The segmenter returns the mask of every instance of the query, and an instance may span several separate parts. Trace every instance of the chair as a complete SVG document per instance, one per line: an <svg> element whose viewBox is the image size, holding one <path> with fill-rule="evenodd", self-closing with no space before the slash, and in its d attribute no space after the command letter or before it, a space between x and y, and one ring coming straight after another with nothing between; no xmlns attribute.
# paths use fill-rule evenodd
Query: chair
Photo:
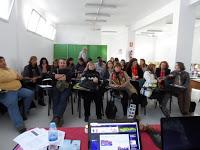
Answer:
<svg viewBox="0 0 200 150"><path fill-rule="evenodd" d="M48 97L48 117L50 115L51 103L51 96L49 96L49 90L51 90L53 88L52 83L52 79L50 78L46 78L48 79L43 79L42 81L42 85L37 85L42 89L43 89ZM45 95L43 91L43 93L43 98Z"/></svg>

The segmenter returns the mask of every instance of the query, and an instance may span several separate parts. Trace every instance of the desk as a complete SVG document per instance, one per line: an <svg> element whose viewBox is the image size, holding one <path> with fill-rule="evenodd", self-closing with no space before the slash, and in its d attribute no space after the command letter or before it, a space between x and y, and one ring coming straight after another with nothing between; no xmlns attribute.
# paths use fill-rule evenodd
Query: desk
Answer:
<svg viewBox="0 0 200 150"><path fill-rule="evenodd" d="M80 140L81 140L81 150L88 150L88 135L84 133L84 128L59 128L59 130L64 131L66 133L65 138L65 139ZM158 150L160 149L156 147L153 143L150 137L147 133L143 132L141 132L142 145L143 149L144 150ZM160 130L160 126L158 125L154 125L153 127L158 130ZM12 150L23 150L18 146L17 146Z"/></svg>
<svg viewBox="0 0 200 150"><path fill-rule="evenodd" d="M198 79L191 79L190 83L190 87L192 90L192 88L200 90L200 78L196 78Z"/></svg>

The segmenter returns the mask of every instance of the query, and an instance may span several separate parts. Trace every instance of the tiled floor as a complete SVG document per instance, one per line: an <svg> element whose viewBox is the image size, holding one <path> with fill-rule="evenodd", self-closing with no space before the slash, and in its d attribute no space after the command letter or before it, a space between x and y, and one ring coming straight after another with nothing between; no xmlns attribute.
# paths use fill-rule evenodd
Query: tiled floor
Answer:
<svg viewBox="0 0 200 150"><path fill-rule="evenodd" d="M0 150L12 150L12 149L15 145L16 144L12 141L18 134L14 127L13 126L9 118L8 114L4 114L6 115L0 115ZM42 107L38 106L36 109L32 109L28 117L28 119L25 123L27 127L27 128L42 127L48 127L49 123L52 118L52 116L48 117L47 112L47 105L46 107ZM159 108L160 107L155 108L155 104L153 100L149 100L148 103L146 116L144 115L143 110L140 110L140 113L141 121L146 124L159 124L161 116L162 118L163 116ZM64 116L65 123L64 121L64 127L82 127L86 125L84 121L83 112L83 105L82 108L82 118L78 117L77 107L77 103L74 104L74 115L71 114L71 107L69 102L65 113ZM176 98L173 98L172 109L172 116L181 116L180 112L178 107ZM117 116L117 118L123 118L122 115L122 107L120 102L116 100L116 104L118 109ZM95 107L94 103L92 103L91 110L91 118L96 118L95 113ZM194 114L196 115L200 115L200 110L199 112L200 105L197 103L198 104L196 110ZM104 100L104 109L106 104ZM195 100L198 102L197 98Z"/></svg>

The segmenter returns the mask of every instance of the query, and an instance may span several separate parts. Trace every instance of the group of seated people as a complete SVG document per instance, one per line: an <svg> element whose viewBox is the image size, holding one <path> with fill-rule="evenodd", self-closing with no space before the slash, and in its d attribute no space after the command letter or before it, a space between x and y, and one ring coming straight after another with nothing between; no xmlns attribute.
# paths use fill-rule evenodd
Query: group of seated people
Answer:
<svg viewBox="0 0 200 150"><path fill-rule="evenodd" d="M6 90L7 92L0 94L0 102L7 107L10 118L19 132L23 132L26 130L18 105L18 100L23 100L26 114L29 113L29 110L34 98L38 100L39 105L45 106L43 95L43 90L38 85L42 84L42 80L46 78L51 78L53 87L51 90L50 95L53 101L53 117L52 121L56 123L58 127L62 126L64 113L67 106L67 100L72 91L70 86L72 78L79 78L80 86L87 87L91 90L89 91L81 91L80 94L84 100L85 120L87 122L90 116L90 106L92 101L95 101L97 119L102 119L102 111L101 107L103 102L103 96L107 86L109 86L112 90L118 94L121 100L124 116L127 116L127 109L129 104L132 103L136 105L136 109L135 116L138 117L138 105L141 104L143 108L147 103L147 98L145 94L141 93L141 87L152 91L151 97L155 97L159 101L160 107L166 117L170 116L169 110L167 108L167 103L171 95L178 97L178 103L182 114L185 115L189 114L190 98L190 88L189 90L190 79L189 75L185 70L184 64L181 62L177 62L175 66L175 70L171 72L166 61L161 62L158 68L153 64L147 65L144 59L141 59L139 65L136 58L132 58L129 62L121 61L117 58L112 58L107 62L103 61L101 57L97 57L98 61L94 64L91 58L86 61L82 58L78 58L78 63L75 65L72 58L54 60L53 65L49 65L47 58L41 58L39 66L37 63L37 56L31 56L28 65L23 68L22 76L12 69L7 67L4 57L0 56L0 89ZM175 88L171 90L171 85L175 84L185 87L183 88Z"/></svg>

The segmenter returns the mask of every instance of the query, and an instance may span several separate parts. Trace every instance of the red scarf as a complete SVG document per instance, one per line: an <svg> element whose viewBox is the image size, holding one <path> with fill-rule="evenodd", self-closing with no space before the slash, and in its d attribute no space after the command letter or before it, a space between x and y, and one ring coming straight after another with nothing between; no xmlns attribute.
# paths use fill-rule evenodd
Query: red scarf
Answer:
<svg viewBox="0 0 200 150"><path fill-rule="evenodd" d="M133 66L135 67L132 67L132 75L134 76L138 76L138 71L137 66Z"/></svg>
<svg viewBox="0 0 200 150"><path fill-rule="evenodd" d="M161 78L165 77L165 71L160 71L160 76Z"/></svg>

